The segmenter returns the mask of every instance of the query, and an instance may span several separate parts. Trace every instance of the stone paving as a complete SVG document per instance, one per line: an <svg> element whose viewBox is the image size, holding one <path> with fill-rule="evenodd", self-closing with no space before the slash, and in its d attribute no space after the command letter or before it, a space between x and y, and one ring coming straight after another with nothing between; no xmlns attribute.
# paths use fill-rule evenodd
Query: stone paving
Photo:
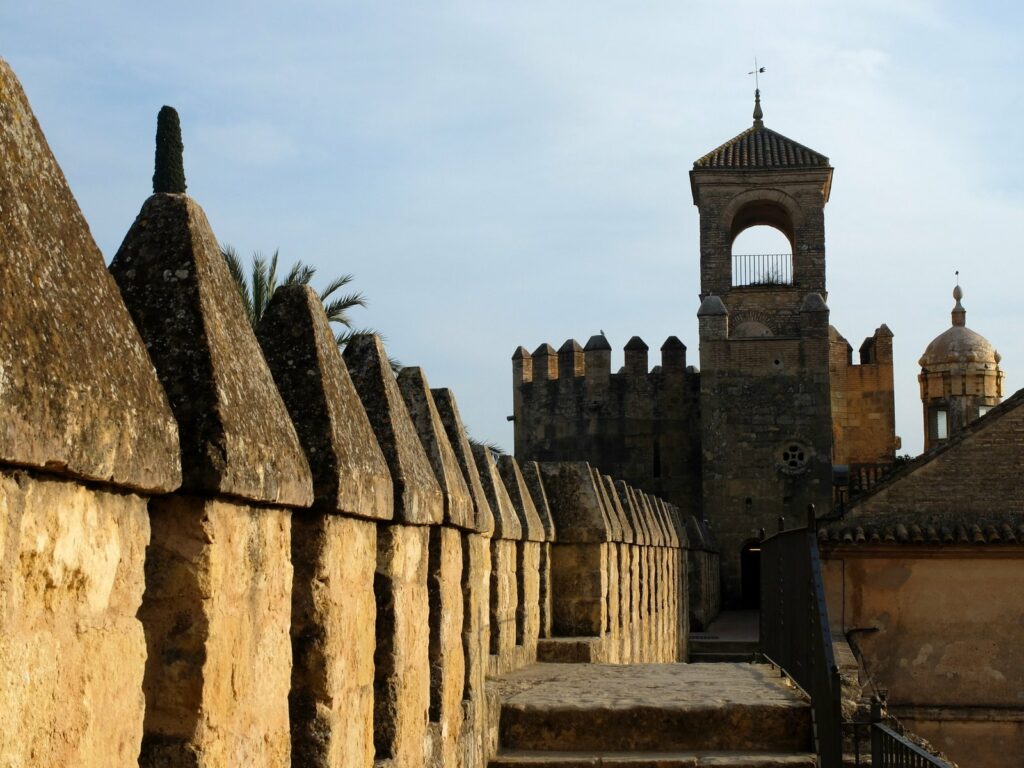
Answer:
<svg viewBox="0 0 1024 768"><path fill-rule="evenodd" d="M706 664L584 665L572 664L537 664L512 673L495 682L502 700L500 731L501 752L492 766L521 765L717 765L803 764L811 746L811 719L807 699L766 664Z"/></svg>

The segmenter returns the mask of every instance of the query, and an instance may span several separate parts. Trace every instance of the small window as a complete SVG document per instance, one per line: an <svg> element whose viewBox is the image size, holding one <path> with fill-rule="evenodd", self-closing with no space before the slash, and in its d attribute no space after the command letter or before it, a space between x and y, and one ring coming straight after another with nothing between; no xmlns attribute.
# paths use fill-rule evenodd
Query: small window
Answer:
<svg viewBox="0 0 1024 768"><path fill-rule="evenodd" d="M939 409L934 412L934 437L938 440L944 440L948 438L948 415L946 410Z"/></svg>
<svg viewBox="0 0 1024 768"><path fill-rule="evenodd" d="M992 406L984 405L979 406L978 415L979 417L983 416L988 413Z"/></svg>

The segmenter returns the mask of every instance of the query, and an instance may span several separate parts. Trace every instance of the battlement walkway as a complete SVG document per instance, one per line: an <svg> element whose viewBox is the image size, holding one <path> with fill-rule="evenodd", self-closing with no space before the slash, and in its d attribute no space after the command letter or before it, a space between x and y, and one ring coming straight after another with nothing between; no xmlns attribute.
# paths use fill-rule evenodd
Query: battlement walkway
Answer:
<svg viewBox="0 0 1024 768"><path fill-rule="evenodd" d="M578 768L604 766L639 768L732 768L777 768L813 765L811 711L806 697L767 665L738 663L615 665L591 664L534 664L494 680L501 702L498 755L490 761L491 768Z"/></svg>

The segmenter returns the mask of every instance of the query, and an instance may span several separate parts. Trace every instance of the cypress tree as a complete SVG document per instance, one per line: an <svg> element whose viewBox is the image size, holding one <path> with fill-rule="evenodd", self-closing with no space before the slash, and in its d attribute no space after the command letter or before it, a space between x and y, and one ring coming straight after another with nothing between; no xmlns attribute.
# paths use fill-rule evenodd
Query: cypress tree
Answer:
<svg viewBox="0 0 1024 768"><path fill-rule="evenodd" d="M183 145L178 114L174 108L164 105L159 112L156 137L155 170L153 177L153 193L185 193L186 187L183 160Z"/></svg>

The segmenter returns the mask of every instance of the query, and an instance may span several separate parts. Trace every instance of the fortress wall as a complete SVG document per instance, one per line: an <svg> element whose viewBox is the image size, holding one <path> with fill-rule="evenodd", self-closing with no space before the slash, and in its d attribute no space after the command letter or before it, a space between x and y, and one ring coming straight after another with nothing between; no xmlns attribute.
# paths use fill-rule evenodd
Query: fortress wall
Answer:
<svg viewBox="0 0 1024 768"><path fill-rule="evenodd" d="M686 565L678 510L584 465L522 463L470 445L450 391L431 389L418 368L393 375L379 338L358 337L340 355L317 295L303 285L279 289L253 332L203 210L185 194L160 193L148 199L107 271L14 78L0 62L0 172L0 218L11 243L1 253L0 354L4 431L0 443L0 705L19 726L0 730L0 762L36 766L184 766L207 765L483 768L496 746L498 706L485 678L531 663L558 644L590 649L576 659L627 661L678 659L685 634L686 593L677 583ZM564 638L566 614L590 623Z"/></svg>
<svg viewBox="0 0 1024 768"><path fill-rule="evenodd" d="M830 376L834 464L851 465L851 472L855 473L866 466L881 469L891 466L895 458L895 417L893 376L892 333L884 324L862 343L858 364L852 363L852 350L845 339L830 328Z"/></svg>
<svg viewBox="0 0 1024 768"><path fill-rule="evenodd" d="M649 371L647 346L635 336L624 351L626 364L619 373L611 373L611 349L603 335L593 337L581 353L578 342L569 339L557 354L549 344L541 345L532 355L520 346L513 357L515 455L522 461L587 461L602 472L621 479L678 505L687 515L700 513L700 472L699 373L686 366L686 347L674 336L662 345L660 365Z"/></svg>
<svg viewBox="0 0 1024 768"><path fill-rule="evenodd" d="M173 490L181 483L177 426L154 368L13 71L0 59L0 340L0 709L4 714L0 737L0 765L136 766L146 705L142 692L147 640L136 614L143 596L145 551L150 538L147 498Z"/></svg>

